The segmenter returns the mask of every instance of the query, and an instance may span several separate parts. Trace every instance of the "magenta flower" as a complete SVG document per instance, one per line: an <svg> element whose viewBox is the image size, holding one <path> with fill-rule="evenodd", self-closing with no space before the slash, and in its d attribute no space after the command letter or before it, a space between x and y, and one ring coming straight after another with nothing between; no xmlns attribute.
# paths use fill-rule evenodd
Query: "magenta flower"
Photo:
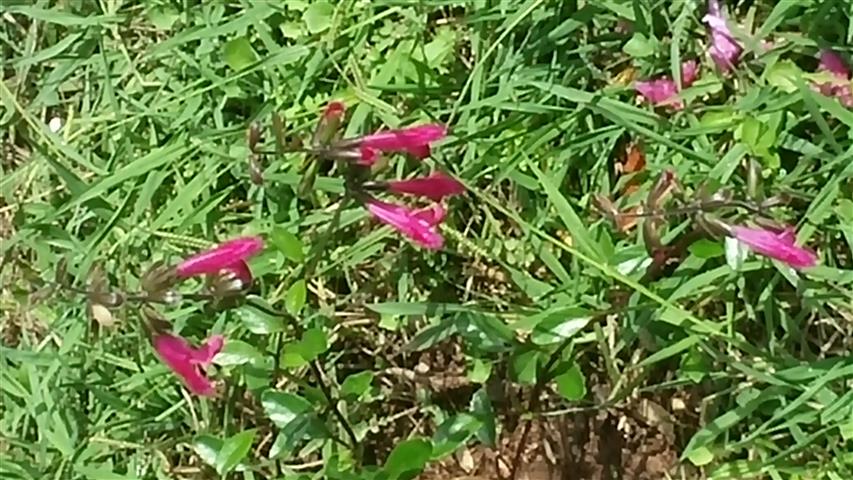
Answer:
<svg viewBox="0 0 853 480"><path fill-rule="evenodd" d="M723 73L730 71L738 62L743 51L743 47L734 39L728 26L720 4L719 0L709 0L708 5L708 11L702 20L709 26L711 35L711 44L709 53L715 63Z"/></svg>
<svg viewBox="0 0 853 480"><path fill-rule="evenodd" d="M824 95L838 98L842 104L848 107L853 107L853 89L851 89L851 72L849 67L842 57L838 54L830 50L823 50L821 53L819 70L831 73L834 77L834 80L817 85L818 89Z"/></svg>
<svg viewBox="0 0 853 480"><path fill-rule="evenodd" d="M674 109L679 110L683 108L683 102L677 98L679 91L676 82L668 77L661 78L647 81L641 81L635 82L635 90L650 103L657 106L662 105L666 105L670 106ZM683 62L681 68L682 86L685 88L689 87L694 83L698 76L699 66L695 60L691 60Z"/></svg>
<svg viewBox="0 0 853 480"><path fill-rule="evenodd" d="M438 203L426 209L420 210L414 210L404 206L392 204L371 198L366 201L367 208L376 218L390 226L414 242L426 248L436 250L442 248L444 239L437 230L437 225L443 221L446 213L444 208Z"/></svg>
<svg viewBox="0 0 853 480"><path fill-rule="evenodd" d="M404 180L397 180L388 182L388 189L392 192L399 194L406 194L423 196L435 201L438 201L447 196L451 196L464 193L465 187L457 180L444 173L437 171L427 177L416 178Z"/></svg>
<svg viewBox="0 0 853 480"><path fill-rule="evenodd" d="M739 226L733 226L731 232L734 237L757 253L781 261L795 268L806 268L815 266L817 262L817 256L811 249L800 247L795 244L795 235L793 229L789 227L780 232L759 228L754 228Z"/></svg>
<svg viewBox="0 0 853 480"><path fill-rule="evenodd" d="M365 136L356 140L361 154L360 164L370 166L375 162L381 152L402 152L407 153L418 159L422 159L430 156L430 143L445 137L447 130L445 126L438 124L429 124L418 126L380 132Z"/></svg>
<svg viewBox="0 0 853 480"><path fill-rule="evenodd" d="M156 351L165 364L177 375L182 379L186 386L195 395L210 396L215 393L214 384L206 377L205 368L209 366L215 356L222 348L224 344L224 337L219 335L212 336L198 349L193 348L185 339L169 334L157 334L153 340L153 345Z"/></svg>
<svg viewBox="0 0 853 480"><path fill-rule="evenodd" d="M176 268L176 272L179 277L185 278L198 275L215 274L223 270L231 271L245 285L251 284L252 276L245 259L258 253L263 247L263 240L259 237L241 237L223 243L213 248L194 255L181 262Z"/></svg>

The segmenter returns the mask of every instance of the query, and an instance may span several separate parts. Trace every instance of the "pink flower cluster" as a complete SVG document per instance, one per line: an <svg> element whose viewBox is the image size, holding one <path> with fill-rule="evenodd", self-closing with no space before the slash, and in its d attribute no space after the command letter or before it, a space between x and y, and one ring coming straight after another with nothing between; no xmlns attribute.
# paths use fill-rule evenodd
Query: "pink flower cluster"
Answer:
<svg viewBox="0 0 853 480"><path fill-rule="evenodd" d="M435 203L423 208L416 208L386 202L375 198L364 192L359 192L359 196L370 213L380 221L390 226L416 244L425 248L436 250L443 247L444 240L437 227L446 217L446 208L440 203L444 198L464 193L465 189L462 183L439 170L426 177L372 183L373 189L380 189L396 194L424 197ZM362 167L369 167L374 165L382 153L405 153L417 159L423 159L431 155L431 144L445 137L447 130L445 126L438 124L427 124L412 127L382 131L357 138L343 140L332 145L337 149L335 156L339 158L356 158L356 164ZM358 152L354 156L351 152Z"/></svg>
<svg viewBox="0 0 853 480"><path fill-rule="evenodd" d="M820 57L820 61L819 70L830 73L834 78L830 81L821 84L817 86L819 91L824 95L838 98L843 105L849 108L853 108L853 82L851 82L851 70L847 64L840 55L830 50L822 50Z"/></svg>
<svg viewBox="0 0 853 480"><path fill-rule="evenodd" d="M215 394L215 386L206 374L206 369L225 344L224 336L215 335L206 340L199 348L195 348L183 338L168 332L154 332L152 343L155 350L166 365L179 377L194 395L209 396ZM175 270L178 278L186 278L203 275L211 276L224 274L231 275L241 282L241 288L245 288L252 283L252 275L246 260L261 251L263 247L263 240L258 237L241 237L224 243L189 257L180 263Z"/></svg>
<svg viewBox="0 0 853 480"><path fill-rule="evenodd" d="M683 103L678 97L679 90L675 81L668 77L663 77L652 80L635 82L635 90L648 101L654 105L659 106L669 106L674 109L679 110L683 108ZM695 59L682 63L681 70L681 85L686 88L691 86L698 76L699 66Z"/></svg>
<svg viewBox="0 0 853 480"><path fill-rule="evenodd" d="M739 61L744 48L735 40L729 28L721 5L718 0L709 0L707 13L702 19L708 26L710 33L710 44L708 53L720 71L726 73L733 69ZM683 102L678 98L679 90L675 81L668 77L662 77L657 79L635 82L635 89L641 97L653 105L658 106L667 106L678 111L684 107ZM698 77L700 67L696 61L691 60L683 63L681 67L682 76L681 81L682 88L691 86Z"/></svg>

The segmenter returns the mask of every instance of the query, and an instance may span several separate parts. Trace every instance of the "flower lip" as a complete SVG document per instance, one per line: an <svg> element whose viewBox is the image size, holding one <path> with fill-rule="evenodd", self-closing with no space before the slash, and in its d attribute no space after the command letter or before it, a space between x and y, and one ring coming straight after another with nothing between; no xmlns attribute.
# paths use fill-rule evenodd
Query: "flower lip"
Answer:
<svg viewBox="0 0 853 480"><path fill-rule="evenodd" d="M436 171L427 177L414 178L405 180L397 180L388 182L388 188L392 193L415 195L426 197L434 201L438 201L445 197L457 195L464 193L465 189L461 182L440 171Z"/></svg>
<svg viewBox="0 0 853 480"><path fill-rule="evenodd" d="M207 377L204 369L209 366L216 354L220 352L224 344L224 337L220 335L211 336L200 348L193 348L184 338L167 333L156 335L153 339L153 346L162 360L176 375L180 377L186 386L192 393L202 396L212 396L215 392L215 386Z"/></svg>
<svg viewBox="0 0 853 480"><path fill-rule="evenodd" d="M735 40L728 26L720 4L718 0L710 0L708 4L708 12L701 20L709 26L711 33L711 45L709 49L709 53L717 66L724 73L730 71L738 62L743 51L743 47Z"/></svg>
<svg viewBox="0 0 853 480"><path fill-rule="evenodd" d="M816 265L818 258L814 251L805 247L797 246L795 242L796 238L793 228L788 227L781 231L775 231L767 229L737 226L731 228L732 236L746 245L755 252L761 255L781 261L795 268L808 268Z"/></svg>
<svg viewBox="0 0 853 480"><path fill-rule="evenodd" d="M639 81L635 82L634 87L637 92L650 103L657 106L667 105L676 110L683 109L683 103L678 97L679 90L677 84L667 76L659 78L645 81ZM699 67L698 63L694 60L683 61L681 68L681 83L684 88L690 87L698 77Z"/></svg>
<svg viewBox="0 0 853 480"><path fill-rule="evenodd" d="M440 204L435 204L423 210L415 210L410 208L381 201L370 197L366 202L367 209L378 219L390 226L415 243L426 248L436 250L442 248L444 239L437 230L437 225L444 219L446 212Z"/></svg>

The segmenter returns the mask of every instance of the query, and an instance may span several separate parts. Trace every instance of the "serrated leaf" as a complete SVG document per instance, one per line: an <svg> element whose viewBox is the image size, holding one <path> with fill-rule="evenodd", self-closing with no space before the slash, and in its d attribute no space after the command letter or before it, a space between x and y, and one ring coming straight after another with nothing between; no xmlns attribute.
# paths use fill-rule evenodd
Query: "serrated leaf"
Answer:
<svg viewBox="0 0 853 480"><path fill-rule="evenodd" d="M285 309L292 315L297 315L305 305L307 294L306 283L304 279L300 279L291 285L288 289L285 296Z"/></svg>
<svg viewBox="0 0 853 480"><path fill-rule="evenodd" d="M231 471L240 464L250 451L255 434L255 430L252 429L238 433L224 441L216 457L216 470L221 476Z"/></svg>
<svg viewBox="0 0 853 480"><path fill-rule="evenodd" d="M303 261L305 256L303 244L299 238L289 231L281 227L274 227L271 233L270 239L274 246L286 256L291 261L299 263Z"/></svg>
<svg viewBox="0 0 853 480"><path fill-rule="evenodd" d="M239 71L251 65L257 61L257 56L250 43L246 37L238 37L226 43L223 50L226 63L235 71Z"/></svg>
<svg viewBox="0 0 853 480"><path fill-rule="evenodd" d="M310 4L303 14L303 19L309 32L313 34L319 33L327 29L331 26L334 8L331 4L325 1L319 1Z"/></svg>

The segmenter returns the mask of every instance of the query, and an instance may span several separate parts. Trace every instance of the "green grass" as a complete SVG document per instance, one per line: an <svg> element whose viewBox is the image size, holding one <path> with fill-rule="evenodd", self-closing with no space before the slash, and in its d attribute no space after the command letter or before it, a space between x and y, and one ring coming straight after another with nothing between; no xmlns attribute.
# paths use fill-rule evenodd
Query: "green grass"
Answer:
<svg viewBox="0 0 853 480"><path fill-rule="evenodd" d="M818 49L830 46L853 58L853 2L845 1L728 2L748 52L733 76L720 76L707 56L703 2L495 0L250 1L8 1L0 6L3 81L0 85L0 232L3 236L0 270L0 477L21 479L286 478L411 478L426 467L424 478L498 477L496 455L510 472L535 474L536 460L591 478L594 464L614 478L667 478L650 466L661 459L672 478L853 479L853 112L810 89ZM423 122L447 122L452 133L422 165L393 156L387 178L442 168L461 178L471 192L450 201L443 252L421 250L371 221L362 206L344 199L341 171L322 167L310 196L297 195L305 155L293 152L263 156L264 184L250 182L246 129L255 121L263 129L263 149L273 149L272 116L280 113L289 136L307 139L329 100L347 103L346 136ZM788 198L771 216L797 227L799 240L819 250L821 265L801 273L757 256L740 257L718 237L694 243L675 270L649 278L642 226L623 234L593 208L595 195L619 196L630 179L614 170L628 141L642 142L647 164L636 176L637 193L621 195L618 206L639 205L662 171L672 169L688 195L706 184L747 196L749 162L759 164L761 194ZM155 356L132 303L113 312L117 325L106 329L89 319L85 297L44 288L64 261L73 286L84 288L93 265L102 265L112 286L135 291L145 270L157 260L172 262L215 242L245 234L264 235L268 248L250 263L257 279L248 300L229 306L189 301L159 310L179 333L197 342L216 332L229 339L212 375L223 383L221 395L212 399L192 398ZM644 106L618 77L671 75L689 57L702 63L701 79L683 93L687 109L676 112ZM663 242L675 242L692 227L688 216L669 217ZM616 449L616 459L580 457L575 453ZM619 19L633 21L633 34L616 28ZM742 222L751 217L741 209L726 219ZM462 451L474 455L473 470L464 466ZM773 50L761 51L763 38L775 41Z"/></svg>

